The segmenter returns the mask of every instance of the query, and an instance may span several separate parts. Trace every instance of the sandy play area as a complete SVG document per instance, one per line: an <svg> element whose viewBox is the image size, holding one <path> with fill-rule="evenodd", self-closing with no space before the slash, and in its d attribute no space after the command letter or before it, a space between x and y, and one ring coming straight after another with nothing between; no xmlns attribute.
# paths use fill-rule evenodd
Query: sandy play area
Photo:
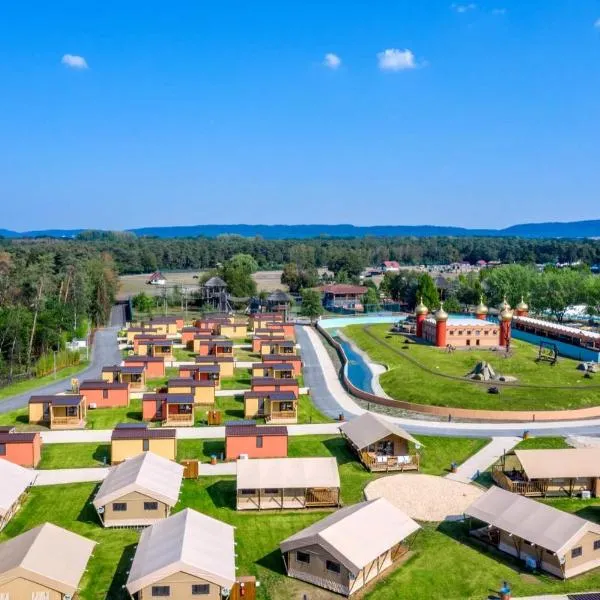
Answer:
<svg viewBox="0 0 600 600"><path fill-rule="evenodd" d="M474 485L462 483L438 476L419 474L400 474L381 478L369 483L365 489L365 495L368 500L383 497L402 510L414 519L424 521L432 521L455 520L461 518L466 508L476 499L483 494L484 490Z"/></svg>

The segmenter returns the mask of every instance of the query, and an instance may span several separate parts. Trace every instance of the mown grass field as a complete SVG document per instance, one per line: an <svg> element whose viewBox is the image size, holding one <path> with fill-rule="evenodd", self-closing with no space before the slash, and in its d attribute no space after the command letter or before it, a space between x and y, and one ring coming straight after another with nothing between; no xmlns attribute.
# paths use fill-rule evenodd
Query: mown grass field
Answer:
<svg viewBox="0 0 600 600"><path fill-rule="evenodd" d="M406 336L389 334L389 324L367 326L355 325L344 328L343 333L350 338L376 362L386 365L389 369L380 378L380 383L387 394L396 399L430 405L500 410L558 410L588 407L600 404L600 377L585 379L582 372L576 369L579 362L561 357L556 365L552 366L546 362L536 362L538 351L536 346L520 341L512 341L512 356L506 358L491 350L459 350L453 353L424 344L405 344ZM488 361L498 374L517 376L518 382L531 387L518 387L489 382L478 384L446 378L440 375L463 377L472 370L479 361ZM487 393L491 385L500 387L500 393L496 395ZM409 360L408 356L431 369L433 373L423 369ZM382 342L389 344L391 348L385 346Z"/></svg>

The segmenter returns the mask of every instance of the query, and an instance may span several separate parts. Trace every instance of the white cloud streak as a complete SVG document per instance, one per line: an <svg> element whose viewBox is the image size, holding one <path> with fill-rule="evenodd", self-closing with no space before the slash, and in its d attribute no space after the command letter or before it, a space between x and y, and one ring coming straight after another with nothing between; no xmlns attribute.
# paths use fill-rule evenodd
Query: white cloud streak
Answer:
<svg viewBox="0 0 600 600"><path fill-rule="evenodd" d="M66 54L61 58L61 63L69 68L83 70L88 68L87 62L85 58L78 55Z"/></svg>
<svg viewBox="0 0 600 600"><path fill-rule="evenodd" d="M418 66L415 59L414 53L408 49L402 50L391 48L378 53L377 56L379 69L385 71L399 71L415 69Z"/></svg>
<svg viewBox="0 0 600 600"><path fill-rule="evenodd" d="M465 13L476 9L477 7L478 6L474 3L462 4L456 3L452 3L451 7L455 12L460 13Z"/></svg>
<svg viewBox="0 0 600 600"><path fill-rule="evenodd" d="M594 27L599 30L600 30L600 18L598 18L594 23Z"/></svg>
<svg viewBox="0 0 600 600"><path fill-rule="evenodd" d="M328 68L334 70L338 69L341 65L342 62L340 57L333 53L327 53L324 58L323 65Z"/></svg>

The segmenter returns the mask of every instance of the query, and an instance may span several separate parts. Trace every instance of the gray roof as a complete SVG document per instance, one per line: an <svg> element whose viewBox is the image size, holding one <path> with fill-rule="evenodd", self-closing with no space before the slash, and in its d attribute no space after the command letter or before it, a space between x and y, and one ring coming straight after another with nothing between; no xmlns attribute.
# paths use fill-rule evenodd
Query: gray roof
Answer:
<svg viewBox="0 0 600 600"><path fill-rule="evenodd" d="M5 542L0 545L0 580L5 581L9 580L14 576L23 576L41 585L53 588L63 594L74 594L77 590L96 542L49 523L45 523Z"/></svg>
<svg viewBox="0 0 600 600"><path fill-rule="evenodd" d="M150 452L145 452L128 459L116 466L111 468L92 502L97 509L129 493L138 492L172 507L177 503L184 470L183 466Z"/></svg>
<svg viewBox="0 0 600 600"><path fill-rule="evenodd" d="M471 504L464 513L469 516L494 526L501 530L515 535L561 556L579 539L589 530L600 535L600 526L575 515L561 511L553 507L507 491L497 487L493 487Z"/></svg>
<svg viewBox="0 0 600 600"><path fill-rule="evenodd" d="M126 585L131 595L178 572L184 572L230 590L236 580L235 565L234 530L232 526L190 509L186 509L145 529L140 538Z"/></svg>
<svg viewBox="0 0 600 600"><path fill-rule="evenodd" d="M208 279L203 285L206 287L227 287L227 285L225 281L221 278L217 276L213 276Z"/></svg>
<svg viewBox="0 0 600 600"><path fill-rule="evenodd" d="M392 434L416 444L421 445L419 441L414 438L402 428L392 422L370 412L365 412L361 416L357 417L352 420L341 425L340 429L355 446L360 449L364 448Z"/></svg>
<svg viewBox="0 0 600 600"><path fill-rule="evenodd" d="M355 575L363 568L388 550L418 530L420 526L411 518L384 498L360 503L341 509L281 542L280 546L282 553L318 544L338 560Z"/></svg>
<svg viewBox="0 0 600 600"><path fill-rule="evenodd" d="M584 477L600 477L600 448L569 448L567 449L550 449L514 450L516 455L529 479L575 478Z"/></svg>
<svg viewBox="0 0 600 600"><path fill-rule="evenodd" d="M9 512L13 506L32 483L35 478L35 472L3 459L0 459L0 516L3 516ZM17 434L7 434L13 436Z"/></svg>

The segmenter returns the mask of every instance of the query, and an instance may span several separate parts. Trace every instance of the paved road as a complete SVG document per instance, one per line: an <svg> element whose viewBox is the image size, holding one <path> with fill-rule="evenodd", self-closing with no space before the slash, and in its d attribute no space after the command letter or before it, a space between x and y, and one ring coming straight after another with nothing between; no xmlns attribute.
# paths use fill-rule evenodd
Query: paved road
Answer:
<svg viewBox="0 0 600 600"><path fill-rule="evenodd" d="M600 435L600 419L559 422L540 422L518 423L511 422L479 423L451 422L394 417L381 415L385 418L395 422L414 434L471 437L490 437L521 436L526 429L538 436L577 435ZM302 354L305 365L305 383L310 387L313 401L324 413L333 418L342 413L347 420L366 412L345 390L340 381L337 372L321 338L312 327L296 326L297 337L302 347Z"/></svg>
<svg viewBox="0 0 600 600"><path fill-rule="evenodd" d="M117 332L124 322L124 305L116 305L111 312L111 326L97 331L95 336L91 354L91 360L88 367L76 375L79 380L100 378L102 366L121 363L121 357L117 343ZM56 394L64 391L70 387L71 375L46 385L30 390L25 393L0 400L0 413L4 413L27 406L29 398L32 394Z"/></svg>

